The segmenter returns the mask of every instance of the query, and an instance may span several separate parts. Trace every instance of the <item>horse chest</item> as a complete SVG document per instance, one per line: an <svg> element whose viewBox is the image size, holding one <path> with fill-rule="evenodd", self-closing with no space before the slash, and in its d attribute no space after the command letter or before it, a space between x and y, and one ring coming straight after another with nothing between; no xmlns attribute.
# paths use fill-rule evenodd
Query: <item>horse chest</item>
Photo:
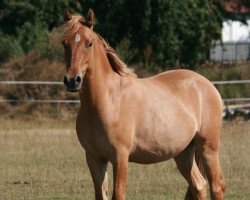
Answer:
<svg viewBox="0 0 250 200"><path fill-rule="evenodd" d="M94 126L89 126L86 122L82 121L78 121L77 124L76 129L78 138L81 144L85 150L93 155L94 155L101 158L107 158L108 153L106 152L109 152L111 147L107 136L104 131Z"/></svg>

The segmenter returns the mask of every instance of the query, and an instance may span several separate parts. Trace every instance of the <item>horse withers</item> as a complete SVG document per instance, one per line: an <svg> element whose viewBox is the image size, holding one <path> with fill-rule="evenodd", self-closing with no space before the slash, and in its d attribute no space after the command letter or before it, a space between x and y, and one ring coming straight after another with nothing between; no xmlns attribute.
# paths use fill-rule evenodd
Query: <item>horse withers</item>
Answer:
<svg viewBox="0 0 250 200"><path fill-rule="evenodd" d="M219 94L211 82L202 76L194 72L186 70L174 70L165 72L149 78L140 79L122 62L111 47L98 34L93 31L94 21L94 13L90 9L86 18L77 14L73 14L66 10L64 14L65 26L64 38L62 43L65 50L66 72L64 83L68 91L75 92L79 91L81 106L77 118L76 127L78 138L86 153L86 158L92 177L95 189L95 197L99 200L108 200L108 188L107 165L109 161L113 167L113 200L124 200L128 173L128 162L147 164L155 163L174 158L178 168L189 184L185 199L195 199L202 200L206 198L206 176L210 187L210 195L213 200L223 200L225 185L219 162L220 135L222 123L222 114L223 104Z"/></svg>

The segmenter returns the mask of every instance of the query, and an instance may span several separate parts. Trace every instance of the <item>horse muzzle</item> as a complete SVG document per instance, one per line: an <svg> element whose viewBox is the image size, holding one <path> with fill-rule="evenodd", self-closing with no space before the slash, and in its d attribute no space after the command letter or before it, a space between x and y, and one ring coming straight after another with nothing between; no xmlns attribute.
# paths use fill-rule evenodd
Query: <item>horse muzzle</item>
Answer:
<svg viewBox="0 0 250 200"><path fill-rule="evenodd" d="M64 78L64 84L69 92L76 92L80 90L82 84L82 80L83 78L81 76L77 75L76 76L69 79L66 75Z"/></svg>

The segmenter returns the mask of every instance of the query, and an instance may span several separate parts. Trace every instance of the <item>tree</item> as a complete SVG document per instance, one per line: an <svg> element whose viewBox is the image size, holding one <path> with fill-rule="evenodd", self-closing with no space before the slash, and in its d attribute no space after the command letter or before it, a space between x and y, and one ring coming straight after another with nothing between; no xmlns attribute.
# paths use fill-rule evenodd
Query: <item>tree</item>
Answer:
<svg viewBox="0 0 250 200"><path fill-rule="evenodd" d="M143 63L149 68L153 66L161 67L163 69L175 66L176 63L187 67L191 67L206 60L213 40L220 39L221 35L222 22L221 7L221 0L187 0L183 1L171 0L119 0L115 1L105 0L100 1L96 0L84 0L80 1L68 0L56 0L52 1L44 0L24 0L20 2L19 0L2 0L0 3L0 37L0 62L12 55L18 55L29 52L33 47L46 48L48 38L48 34L54 27L58 25L62 16L63 10L67 8L75 12L84 13L90 8L94 9L97 19L97 23L94 29L103 36L113 47L118 48L122 47L125 41L126 47L124 52L130 52L126 61L130 62ZM19 48L12 48L6 49L4 44L9 43ZM4 52L7 57L3 57L1 52Z"/></svg>
<svg viewBox="0 0 250 200"><path fill-rule="evenodd" d="M168 0L147 0L143 1L137 0L121 0L113 2L104 0L99 2L95 1L87 5L95 10L98 21L96 28L114 47L118 46L123 39L128 39L130 44L129 51L133 51L133 57L128 61L137 62L142 62L148 64L148 66L157 65L164 69L169 67L173 67L178 63L189 68L208 59L208 54L213 41L220 39L222 26L222 2L219 0L188 0L184 1Z"/></svg>
<svg viewBox="0 0 250 200"><path fill-rule="evenodd" d="M75 1L63 0L65 1L57 0L52 1L44 0L21 0L23 1L15 0L2 0L0 3L0 35L2 36L0 39L0 62L16 56L18 56L24 53L28 53L30 51L35 47L42 48L46 48L46 44L48 39L48 34L54 27L59 25L63 10L70 7L77 11L81 11L81 6ZM15 48L6 48L5 43L9 43L11 47L17 47Z"/></svg>
<svg viewBox="0 0 250 200"><path fill-rule="evenodd" d="M141 51L149 45L152 49L152 62L157 64L163 68L174 66L176 62L189 67L206 60L213 40L220 39L222 25L221 6L220 1L216 1L188 0L184 1L166 0L151 0L150 3L144 0L144 6L138 6L143 8L146 7L144 15L140 15L139 22L136 24L141 24L145 26L139 26L141 33L135 28L131 38L132 42L133 43L141 42L138 48L142 48ZM143 21L145 20L150 22L148 24ZM145 37L141 36L143 32ZM130 28L134 26L130 24Z"/></svg>

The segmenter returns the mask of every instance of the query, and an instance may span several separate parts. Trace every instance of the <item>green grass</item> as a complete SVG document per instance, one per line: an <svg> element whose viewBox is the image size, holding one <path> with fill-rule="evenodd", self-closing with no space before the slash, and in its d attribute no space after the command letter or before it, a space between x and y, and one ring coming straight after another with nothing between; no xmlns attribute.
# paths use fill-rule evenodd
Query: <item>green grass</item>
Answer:
<svg viewBox="0 0 250 200"><path fill-rule="evenodd" d="M41 121L27 122L20 120L6 120L0 119L0 200L18 200L41 199L62 200L79 199L90 200L94 199L94 192L91 177L85 161L84 151L80 145L77 139L74 128L74 120L70 121ZM222 165L227 183L227 190L225 198L231 200L239 200L250 199L250 122L239 122L235 123L225 123L223 128L221 154ZM173 160L152 165L147 165L129 164L129 178L126 199L145 200L164 200L168 199L173 200L183 199L187 188L187 184L178 171ZM109 171L110 191L112 184L112 175L111 168L109 165Z"/></svg>

